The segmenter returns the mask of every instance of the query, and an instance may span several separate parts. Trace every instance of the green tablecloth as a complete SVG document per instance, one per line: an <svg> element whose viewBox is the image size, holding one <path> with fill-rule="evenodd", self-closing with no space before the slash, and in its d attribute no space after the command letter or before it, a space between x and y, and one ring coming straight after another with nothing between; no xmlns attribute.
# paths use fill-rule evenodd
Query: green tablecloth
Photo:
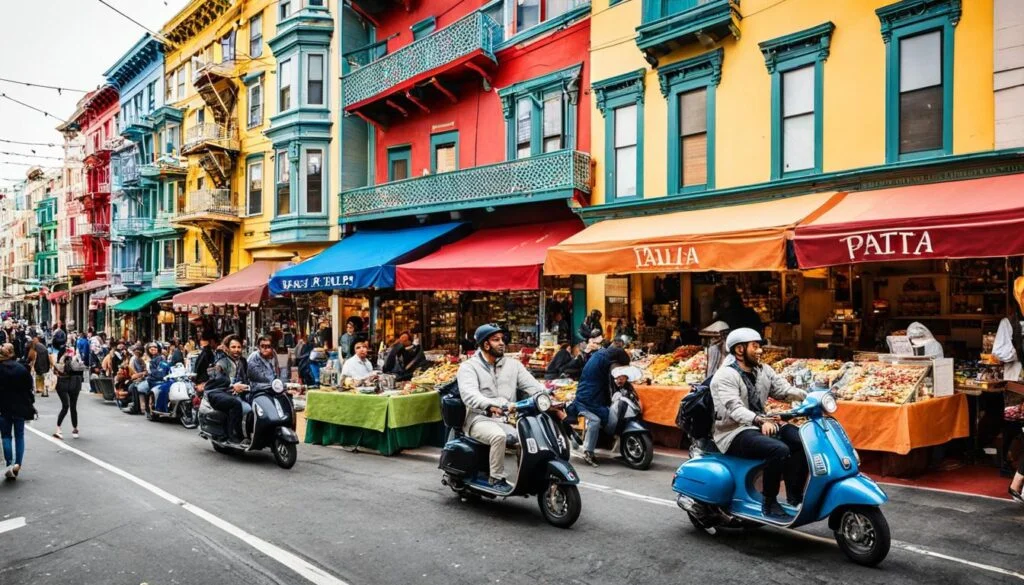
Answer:
<svg viewBox="0 0 1024 585"><path fill-rule="evenodd" d="M417 447L421 445L443 445L444 431L441 423L440 398L437 392L392 396L310 391L307 395L306 415L307 421L306 443L319 444L338 444L360 446L372 448L389 455L401 449Z"/></svg>

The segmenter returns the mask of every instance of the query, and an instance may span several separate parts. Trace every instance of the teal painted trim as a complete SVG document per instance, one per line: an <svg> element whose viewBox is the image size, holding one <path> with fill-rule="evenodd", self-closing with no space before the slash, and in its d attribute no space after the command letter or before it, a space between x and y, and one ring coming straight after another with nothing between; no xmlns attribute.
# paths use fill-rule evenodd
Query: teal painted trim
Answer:
<svg viewBox="0 0 1024 585"><path fill-rule="evenodd" d="M455 158L456 170L460 169L459 160L459 154L460 150L459 141L459 132L455 130L442 133L432 134L430 138L430 171L433 175L437 173L436 166L436 148L441 145L454 143L455 147Z"/></svg>
<svg viewBox="0 0 1024 585"><path fill-rule="evenodd" d="M696 204L707 201L706 206L736 202L750 202L809 193L836 190L870 190L917 184L970 179L1003 174L1024 173L1024 147L904 161L807 176L788 176L779 180L688 194L680 194L609 203L582 208L576 212L587 222L623 217L664 213L692 208Z"/></svg>
<svg viewBox="0 0 1024 585"><path fill-rule="evenodd" d="M553 30L565 27L572 21L578 19L589 16L591 7L589 2L584 4L557 17L548 20L515 34L509 38L500 43L495 46L495 52L517 45L525 43L536 37Z"/></svg>
<svg viewBox="0 0 1024 585"><path fill-rule="evenodd" d="M831 21L820 25L781 37L760 43L759 46L765 59L766 68L771 75L771 158L770 176L773 181L786 176L796 176L820 173L823 167L823 91L824 63L830 54L831 36L836 27ZM784 171L783 103L782 74L801 68L814 65L814 164L812 168L788 172Z"/></svg>
<svg viewBox="0 0 1024 585"><path fill-rule="evenodd" d="M605 120L605 188L606 200L643 197L644 125L645 69L640 69L635 71L598 82L592 85L598 107ZM617 194L617 159L615 155L615 120L617 108L632 105L637 106L636 121L637 152L636 171L636 195L621 195Z"/></svg>
<svg viewBox="0 0 1024 585"><path fill-rule="evenodd" d="M260 71L256 72L253 72L246 75L242 78L244 85L249 86L253 85L261 81L264 77L266 71Z"/></svg>
<svg viewBox="0 0 1024 585"><path fill-rule="evenodd" d="M606 100L624 97L631 98L642 103L645 86L645 69L639 69L618 76L591 83L591 89L595 96L596 105L604 116L606 112Z"/></svg>
<svg viewBox="0 0 1024 585"><path fill-rule="evenodd" d="M954 27L958 24L961 13L961 0L904 0L878 9L876 13L881 23L881 34L886 47L886 163L892 163L905 160L917 160L921 158L952 154ZM907 37L937 30L942 32L943 88L943 116L942 149L900 155L899 131L900 41Z"/></svg>
<svg viewBox="0 0 1024 585"><path fill-rule="evenodd" d="M637 35L635 40L637 47L652 59L656 59L656 52L661 51L668 52L674 49L674 44L699 43L702 36L716 35L712 39L719 40L730 34L739 37L740 12L738 3L731 0L709 0L672 14L663 14L663 0L644 0L642 24L636 28Z"/></svg>
<svg viewBox="0 0 1024 585"><path fill-rule="evenodd" d="M245 157L245 163L247 164L251 162L256 159L265 160L266 156L267 156L268 152L259 152L250 154Z"/></svg>
<svg viewBox="0 0 1024 585"><path fill-rule="evenodd" d="M544 95L553 91L560 91L569 98L562 100L563 107L562 116L565 131L564 142L561 149L576 150L576 115L582 67L582 63L518 83L498 90L506 122L506 160L515 160L517 156L517 148L516 113L519 100L526 97L532 98L531 133L531 156L543 154L543 115L542 106Z"/></svg>
<svg viewBox="0 0 1024 585"><path fill-rule="evenodd" d="M404 160L406 161L408 172L408 178L413 177L411 162L411 145L404 145L400 146L395 146L387 148L387 172L388 182L392 182L396 180L393 175L393 162Z"/></svg>
<svg viewBox="0 0 1024 585"><path fill-rule="evenodd" d="M431 34L436 28L436 19L433 15L414 24L410 27L414 40L418 40L424 36Z"/></svg>
<svg viewBox="0 0 1024 585"><path fill-rule="evenodd" d="M519 82L504 88L497 89L498 96L503 100L503 107L508 118L509 109L506 100L524 94L561 86L563 87L575 81L578 85L583 63L575 65L531 79Z"/></svg>
<svg viewBox="0 0 1024 585"><path fill-rule="evenodd" d="M659 70L659 82L661 91L668 101L667 147L668 157L667 172L669 193L698 193L713 189L715 184L716 114L716 89L721 79L721 72L724 50L720 48L705 54L664 67ZM707 167L706 174L707 182L703 185L682 186L682 174L679 145L681 121L679 117L680 100L683 93L703 88L706 89Z"/></svg>
<svg viewBox="0 0 1024 585"><path fill-rule="evenodd" d="M273 219L270 224L270 239L272 244L284 244L317 241L328 241L331 224L327 215L315 215L289 216Z"/></svg>

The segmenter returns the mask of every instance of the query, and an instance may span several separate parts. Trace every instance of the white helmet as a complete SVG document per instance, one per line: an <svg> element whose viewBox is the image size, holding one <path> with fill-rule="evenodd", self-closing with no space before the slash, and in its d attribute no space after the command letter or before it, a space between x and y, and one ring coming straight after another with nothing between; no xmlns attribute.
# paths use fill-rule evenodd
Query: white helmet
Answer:
<svg viewBox="0 0 1024 585"><path fill-rule="evenodd" d="M749 328L739 328L730 332L727 337L726 341L727 351L731 354L735 345L744 344L751 342L762 342L762 336L756 331Z"/></svg>

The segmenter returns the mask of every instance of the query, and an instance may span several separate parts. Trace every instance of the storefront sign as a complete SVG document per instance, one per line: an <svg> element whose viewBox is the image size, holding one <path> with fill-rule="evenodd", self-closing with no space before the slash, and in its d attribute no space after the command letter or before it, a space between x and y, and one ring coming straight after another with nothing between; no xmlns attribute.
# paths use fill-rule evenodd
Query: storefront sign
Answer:
<svg viewBox="0 0 1024 585"><path fill-rule="evenodd" d="M324 276L317 276L297 278L281 278L279 281L282 292L294 292L299 291L350 288L355 284L355 277L352 275L326 275Z"/></svg>
<svg viewBox="0 0 1024 585"><path fill-rule="evenodd" d="M638 246L633 248L636 260L636 269L687 269L699 266L699 258L695 247L691 246L661 247L645 246Z"/></svg>
<svg viewBox="0 0 1024 585"><path fill-rule="evenodd" d="M868 232L847 236L838 240L846 245L850 262L855 262L873 259L884 260L880 257L906 257L928 255L934 254L931 237L928 230L917 231L905 230L898 231ZM881 258L867 258L871 256Z"/></svg>

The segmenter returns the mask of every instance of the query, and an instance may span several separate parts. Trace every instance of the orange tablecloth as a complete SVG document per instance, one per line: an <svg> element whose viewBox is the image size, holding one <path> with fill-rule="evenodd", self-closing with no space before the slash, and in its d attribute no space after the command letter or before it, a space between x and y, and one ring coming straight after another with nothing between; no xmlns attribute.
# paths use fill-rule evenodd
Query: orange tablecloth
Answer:
<svg viewBox="0 0 1024 585"><path fill-rule="evenodd" d="M834 416L843 426L855 447L862 450L891 452L904 455L917 448L943 444L953 439L969 436L969 413L966 395L957 394L905 405L898 405L841 401Z"/></svg>
<svg viewBox="0 0 1024 585"><path fill-rule="evenodd" d="M690 392L690 386L653 386L638 385L634 387L641 404L643 420L654 424L675 427L676 417L681 399Z"/></svg>

